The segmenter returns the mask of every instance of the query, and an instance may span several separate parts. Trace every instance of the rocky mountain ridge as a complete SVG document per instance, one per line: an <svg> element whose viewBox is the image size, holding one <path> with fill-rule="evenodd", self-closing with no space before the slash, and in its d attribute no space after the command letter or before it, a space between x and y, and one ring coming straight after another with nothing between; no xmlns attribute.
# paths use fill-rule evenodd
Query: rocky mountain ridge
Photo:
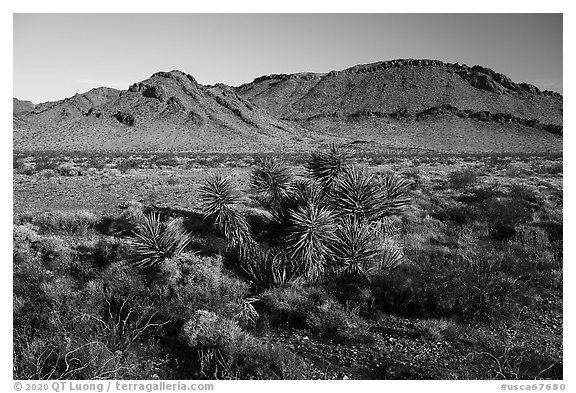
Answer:
<svg viewBox="0 0 576 393"><path fill-rule="evenodd" d="M376 150L391 147L424 148L432 145L434 150L482 151L525 150L562 151L562 96L525 83L515 83L507 77L484 67L445 63L437 60L400 59L356 66L340 71L266 75L238 87L199 84L193 76L180 71L160 72L123 90L100 87L62 100L35 105L14 99L14 149L23 150L189 151L298 151L329 142L344 143L359 140L371 142ZM462 143L452 144L449 137L457 133Z"/></svg>

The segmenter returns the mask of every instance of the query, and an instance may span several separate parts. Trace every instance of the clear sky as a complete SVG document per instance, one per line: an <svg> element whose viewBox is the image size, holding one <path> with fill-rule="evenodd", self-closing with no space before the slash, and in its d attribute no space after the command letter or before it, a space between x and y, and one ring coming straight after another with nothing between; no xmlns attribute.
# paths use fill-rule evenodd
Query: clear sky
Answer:
<svg viewBox="0 0 576 393"><path fill-rule="evenodd" d="M423 58L485 66L508 76L515 82L528 82L542 89L562 92L562 14L14 14L13 57L13 96L36 103L60 99L100 86L124 89L158 71L180 70L192 75L202 84L223 83L237 85L248 82L261 75L274 73L321 72L344 69L353 65L400 58Z"/></svg>

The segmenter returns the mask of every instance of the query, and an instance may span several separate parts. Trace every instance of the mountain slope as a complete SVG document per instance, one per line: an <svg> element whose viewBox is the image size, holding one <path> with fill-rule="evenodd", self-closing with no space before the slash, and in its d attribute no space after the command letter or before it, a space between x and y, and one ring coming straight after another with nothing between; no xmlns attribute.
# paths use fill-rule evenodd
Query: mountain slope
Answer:
<svg viewBox="0 0 576 393"><path fill-rule="evenodd" d="M533 152L562 151L563 99L560 94L541 90L531 85L513 82L505 76L483 67L444 63L436 60L395 60L353 67L324 74L310 73L268 75L236 88L220 84L212 86L201 85L191 76L179 71L159 72L123 91L102 87L58 101L31 106L14 99L14 150L109 151L138 152L143 151L276 152L309 150L323 143L348 143L374 151L396 151L400 149L445 152Z"/></svg>
<svg viewBox="0 0 576 393"><path fill-rule="evenodd" d="M436 60L394 60L357 66L341 71L335 71L325 74L270 75L258 78L251 83L236 88L240 94L281 117L293 119L306 119L314 116L334 114L349 115L361 112L375 112L391 113L401 110L417 112L444 105L450 105L463 110L486 111L493 113L504 113L527 119L536 119L543 123L562 124L562 96L552 92L542 92L534 86L515 83L505 76L486 68L444 63Z"/></svg>
<svg viewBox="0 0 576 393"><path fill-rule="evenodd" d="M319 74L268 75L236 88L239 94L284 119L297 122L307 128L321 133L393 146L428 148L438 151L474 151L489 152L512 151L562 151L563 98L560 94L548 91L541 92L537 87L523 83L515 83L505 76L483 67L450 64L435 60L393 60L384 62L355 66L345 70Z"/></svg>
<svg viewBox="0 0 576 393"><path fill-rule="evenodd" d="M34 110L35 106L32 102L20 100L14 97L13 98L13 116L21 116L31 112Z"/></svg>
<svg viewBox="0 0 576 393"><path fill-rule="evenodd" d="M232 151L290 149L310 139L300 127L277 119L241 97L226 85L205 86L198 84L193 77L179 71L157 72L146 80L132 85L128 90L122 91L101 88L60 101L38 105L34 111L23 116L14 123L14 147L20 150L93 150L116 151Z"/></svg>

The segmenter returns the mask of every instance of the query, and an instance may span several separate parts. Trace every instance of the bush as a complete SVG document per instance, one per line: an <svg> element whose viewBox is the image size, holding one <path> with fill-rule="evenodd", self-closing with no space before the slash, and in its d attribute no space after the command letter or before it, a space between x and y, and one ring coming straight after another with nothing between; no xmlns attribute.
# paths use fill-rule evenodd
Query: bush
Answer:
<svg viewBox="0 0 576 393"><path fill-rule="evenodd" d="M450 173L448 177L448 181L450 185L453 189L461 189L469 187L475 184L478 180L481 174L476 170L472 168L464 168L466 169L457 170Z"/></svg>
<svg viewBox="0 0 576 393"><path fill-rule="evenodd" d="M155 284L164 294L161 299L162 309L172 321L182 321L188 318L197 310L202 309L214 312L233 318L238 312L236 305L238 301L245 298L249 291L249 285L228 274L223 270L221 257L201 257L194 254L185 254L178 257L166 260L162 266L158 276L155 276Z"/></svg>
<svg viewBox="0 0 576 393"><path fill-rule="evenodd" d="M288 351L278 346L270 345L244 332L235 322L204 310L198 310L188 322L183 326L183 334L188 344L198 350L202 375L221 379L295 379L302 376L302 362Z"/></svg>
<svg viewBox="0 0 576 393"><path fill-rule="evenodd" d="M61 211L59 212L27 213L23 213L15 217L15 223L29 223L39 228L40 232L45 233L60 234L68 236L85 236L97 228L102 219L93 213L88 211Z"/></svg>
<svg viewBox="0 0 576 393"><path fill-rule="evenodd" d="M262 312L273 326L284 326L296 329L306 329L316 337L334 339L340 341L368 340L369 336L367 324L353 311L344 308L322 288L293 286L266 291L260 295Z"/></svg>

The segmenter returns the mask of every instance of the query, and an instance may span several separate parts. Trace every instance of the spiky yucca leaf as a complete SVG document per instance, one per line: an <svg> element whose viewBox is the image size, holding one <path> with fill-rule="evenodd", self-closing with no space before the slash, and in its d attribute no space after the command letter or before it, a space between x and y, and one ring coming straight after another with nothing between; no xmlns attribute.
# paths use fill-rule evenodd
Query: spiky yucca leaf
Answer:
<svg viewBox="0 0 576 393"><path fill-rule="evenodd" d="M387 174L381 183L377 181L376 177L365 168L353 166L344 170L341 176L335 181L329 196L330 203L340 215L354 216L358 218L373 222L401 211L409 202L408 194L410 182L393 174Z"/></svg>
<svg viewBox="0 0 576 393"><path fill-rule="evenodd" d="M231 248L238 248L242 251L243 247L250 242L251 238L249 226L244 216L234 205L240 201L239 195L235 191L229 179L215 175L205 180L199 189L199 196L204 212L205 218L212 219L226 241Z"/></svg>
<svg viewBox="0 0 576 393"><path fill-rule="evenodd" d="M411 184L410 180L401 177L391 172L387 172L383 178L380 185L380 191L383 195L380 208L381 212L380 217L383 217L400 213L409 205L410 201L409 195Z"/></svg>
<svg viewBox="0 0 576 393"><path fill-rule="evenodd" d="M324 203L322 191L322 186L315 181L310 179L297 179L293 184L289 193L280 206L272 212L273 215L277 222L282 225L284 229L289 229L290 222L290 212L298 210L300 208L304 208L308 203L312 203L320 205Z"/></svg>
<svg viewBox="0 0 576 393"><path fill-rule="evenodd" d="M258 198L264 203L265 207L269 208L274 211L279 210L285 201L291 194L293 180L288 167L273 158L266 157L258 161L251 175L251 184L252 190L258 194Z"/></svg>
<svg viewBox="0 0 576 393"><path fill-rule="evenodd" d="M352 276L366 276L374 269L380 253L377 234L369 223L354 216L347 216L342 219L337 228L335 239L331 244L331 250L333 257L333 270L337 275Z"/></svg>
<svg viewBox="0 0 576 393"><path fill-rule="evenodd" d="M342 172L347 166L351 157L349 153L345 151L342 147L334 144L331 144L328 151L318 151L311 154L306 163L306 166L311 177L312 178L319 181L325 190L329 190L333 182Z"/></svg>
<svg viewBox="0 0 576 393"><path fill-rule="evenodd" d="M143 216L136 228L132 233L132 237L128 241L128 245L131 247L135 265L141 268L153 268L158 267L163 260L177 256L184 252L190 241L190 236L184 229L180 220L176 219L171 220L167 223L161 222L159 213L152 213Z"/></svg>
<svg viewBox="0 0 576 393"><path fill-rule="evenodd" d="M335 182L329 197L330 203L340 215L349 216L353 216L359 219L365 219L369 221L376 219L380 212L381 199L384 197L375 181L374 176L365 169L357 166L353 166L344 170L341 176Z"/></svg>
<svg viewBox="0 0 576 393"><path fill-rule="evenodd" d="M290 224L289 233L286 240L290 254L297 262L303 274L308 278L312 280L318 278L325 268L325 260L330 250L329 245L334 240L335 222L335 217L333 212L320 204L309 201L306 205L290 211Z"/></svg>
<svg viewBox="0 0 576 393"><path fill-rule="evenodd" d="M240 202L239 194L235 190L229 178L224 178L219 175L214 175L207 178L199 188L199 197L206 216L207 217L217 218L224 209Z"/></svg>

